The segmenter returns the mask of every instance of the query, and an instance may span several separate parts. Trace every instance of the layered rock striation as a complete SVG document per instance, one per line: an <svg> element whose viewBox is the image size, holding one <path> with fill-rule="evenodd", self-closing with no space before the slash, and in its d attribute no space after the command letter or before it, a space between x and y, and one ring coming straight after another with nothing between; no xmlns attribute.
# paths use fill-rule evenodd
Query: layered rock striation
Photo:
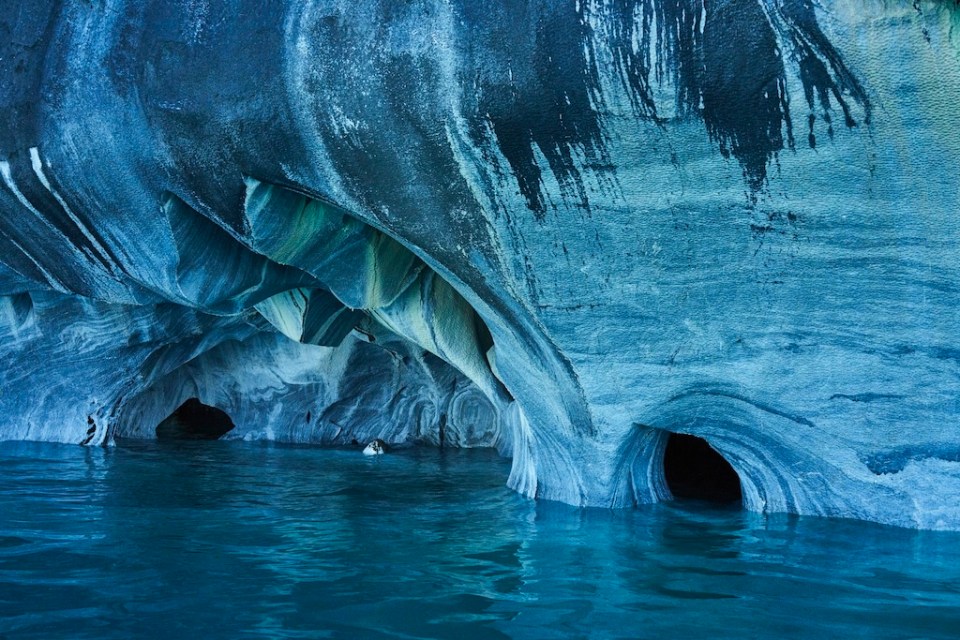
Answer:
<svg viewBox="0 0 960 640"><path fill-rule="evenodd" d="M171 418L184 405L216 407L233 421L223 437L344 445L365 440L496 447L514 460L509 485L526 495L581 505L619 507L671 498L663 456L672 433L701 437L734 467L747 509L860 518L909 527L960 529L960 221L960 137L953 119L960 100L960 11L953 2L766 0L599 0L520 3L339 1L61 2L6 3L0 16L0 266L0 437L105 445L117 439L181 433Z"/></svg>

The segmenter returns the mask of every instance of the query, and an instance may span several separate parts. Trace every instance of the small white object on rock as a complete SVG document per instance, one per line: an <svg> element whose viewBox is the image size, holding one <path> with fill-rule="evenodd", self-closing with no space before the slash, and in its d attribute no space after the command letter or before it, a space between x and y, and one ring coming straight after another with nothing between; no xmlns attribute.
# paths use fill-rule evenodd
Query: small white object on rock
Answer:
<svg viewBox="0 0 960 640"><path fill-rule="evenodd" d="M365 455L381 455L386 453L387 447L385 442L380 439L373 439L364 449L362 453Z"/></svg>

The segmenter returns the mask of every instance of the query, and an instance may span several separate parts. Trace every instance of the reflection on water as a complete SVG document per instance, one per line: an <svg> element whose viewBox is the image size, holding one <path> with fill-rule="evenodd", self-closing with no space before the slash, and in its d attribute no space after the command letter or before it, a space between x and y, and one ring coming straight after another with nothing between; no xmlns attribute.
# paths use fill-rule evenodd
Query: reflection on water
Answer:
<svg viewBox="0 0 960 640"><path fill-rule="evenodd" d="M697 503L656 505L630 511L586 510L525 500L503 487L510 463L487 451L406 450L373 459L350 451L229 442L127 444L107 451L65 445L0 443L0 637L144 638L149 637L535 638L704 637L957 637L960 626L960 534L917 532L848 521L759 515Z"/></svg>

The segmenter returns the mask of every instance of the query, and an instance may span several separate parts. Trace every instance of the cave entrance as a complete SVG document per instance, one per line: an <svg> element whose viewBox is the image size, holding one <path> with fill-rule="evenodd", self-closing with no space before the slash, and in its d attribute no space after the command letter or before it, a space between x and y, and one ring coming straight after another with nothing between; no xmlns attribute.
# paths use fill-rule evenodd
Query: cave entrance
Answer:
<svg viewBox="0 0 960 640"><path fill-rule="evenodd" d="M231 419L224 411L204 404L197 398L190 398L179 407L156 427L156 436L158 440L215 440L220 438L235 427Z"/></svg>
<svg viewBox="0 0 960 640"><path fill-rule="evenodd" d="M675 499L694 499L727 504L742 501L742 494L740 480L737 473L725 458L710 446L706 440L686 434L671 433L668 440L664 457L664 473L667 484Z"/></svg>

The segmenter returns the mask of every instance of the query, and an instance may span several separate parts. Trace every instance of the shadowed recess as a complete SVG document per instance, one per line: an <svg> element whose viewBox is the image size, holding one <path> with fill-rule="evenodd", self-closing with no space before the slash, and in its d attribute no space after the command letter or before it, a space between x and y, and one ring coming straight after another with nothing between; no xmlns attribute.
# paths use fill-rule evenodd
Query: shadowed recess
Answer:
<svg viewBox="0 0 960 640"><path fill-rule="evenodd" d="M736 472L726 460L703 439L691 435L672 433L669 438L664 457L664 471L667 484L674 497L678 499L695 499L721 503L729 503L740 502L742 498L740 479Z"/></svg>
<svg viewBox="0 0 960 640"><path fill-rule="evenodd" d="M161 440L217 440L234 428L231 418L222 410L203 404L196 398L190 398L159 424L156 429L156 437Z"/></svg>

